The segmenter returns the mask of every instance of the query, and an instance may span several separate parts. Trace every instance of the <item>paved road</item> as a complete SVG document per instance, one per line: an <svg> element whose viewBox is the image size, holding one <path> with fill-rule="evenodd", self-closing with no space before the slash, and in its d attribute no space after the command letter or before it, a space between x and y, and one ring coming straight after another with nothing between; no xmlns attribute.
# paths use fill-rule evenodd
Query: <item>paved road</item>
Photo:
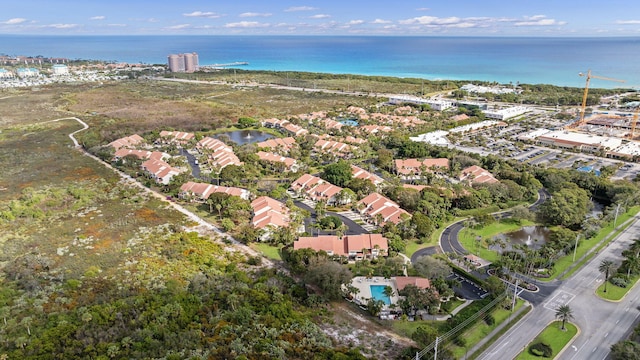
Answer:
<svg viewBox="0 0 640 360"><path fill-rule="evenodd" d="M328 216L332 215L338 217L348 228L344 235L349 235L368 234L369 232L360 225L348 218L340 214L333 212L328 212L327 210L326 215ZM315 218L315 209L300 201L297 200L293 202L297 206L305 210L309 211L313 218ZM305 227L309 233L318 233L317 229L310 229L311 219L306 217L305 221ZM319 233L321 235L334 235L336 231L326 231L320 230Z"/></svg>
<svg viewBox="0 0 640 360"><path fill-rule="evenodd" d="M634 287L621 302L608 302L597 297L594 292L603 280L603 276L598 270L599 263L606 258L621 262L621 253L632 241L640 230L640 221L637 214L632 224L573 276L554 291L546 302L537 307L524 319L484 352L478 359L486 360L495 359L513 359L551 321L555 319L555 310L559 305L569 304L575 317L574 322L580 329L580 334L558 358L574 360L583 359L607 359L611 345L623 339L629 329L640 315L637 307L640 302L640 286Z"/></svg>
<svg viewBox="0 0 640 360"><path fill-rule="evenodd" d="M440 247L444 253L454 253L463 255L468 253L464 247L458 242L458 233L464 228L463 223L466 220L461 220L448 226L441 235L440 240ZM545 189L540 189L538 192L538 199L528 207L531 211L535 211L545 201L551 197L550 193ZM492 214L498 219L502 219L511 216L511 211L504 211ZM420 249L412 256L412 260L424 255L428 255L430 250L426 249Z"/></svg>

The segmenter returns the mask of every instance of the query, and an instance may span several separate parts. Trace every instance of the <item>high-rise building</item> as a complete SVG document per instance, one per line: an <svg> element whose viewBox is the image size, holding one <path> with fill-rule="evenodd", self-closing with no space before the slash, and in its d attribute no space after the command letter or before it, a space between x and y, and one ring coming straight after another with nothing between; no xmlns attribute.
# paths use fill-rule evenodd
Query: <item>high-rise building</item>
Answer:
<svg viewBox="0 0 640 360"><path fill-rule="evenodd" d="M171 72L186 72L190 73L198 70L198 55L194 52L195 53L175 54L170 54L168 57L168 67Z"/></svg>

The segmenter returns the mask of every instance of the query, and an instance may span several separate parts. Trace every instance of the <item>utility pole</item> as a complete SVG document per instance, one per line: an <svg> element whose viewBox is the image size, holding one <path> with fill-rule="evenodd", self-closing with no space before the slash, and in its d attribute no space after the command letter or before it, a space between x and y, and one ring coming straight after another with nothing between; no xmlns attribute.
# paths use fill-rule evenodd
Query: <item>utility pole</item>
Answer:
<svg viewBox="0 0 640 360"><path fill-rule="evenodd" d="M437 360L438 349L439 337L436 337L435 345L434 350L434 360Z"/></svg>
<svg viewBox="0 0 640 360"><path fill-rule="evenodd" d="M575 262L576 252L577 252L578 240L580 235L579 234L576 236L576 240L574 248L573 260L571 261ZM615 228L615 225L614 226Z"/></svg>
<svg viewBox="0 0 640 360"><path fill-rule="evenodd" d="M618 204L616 208L616 210L614 220L614 230L615 230L617 222L618 214L619 214L620 204Z"/></svg>
<svg viewBox="0 0 640 360"><path fill-rule="evenodd" d="M511 309L512 313L515 308L515 304L517 295L518 281L519 280L516 276L515 286L514 289L514 293L512 303L512 311Z"/></svg>

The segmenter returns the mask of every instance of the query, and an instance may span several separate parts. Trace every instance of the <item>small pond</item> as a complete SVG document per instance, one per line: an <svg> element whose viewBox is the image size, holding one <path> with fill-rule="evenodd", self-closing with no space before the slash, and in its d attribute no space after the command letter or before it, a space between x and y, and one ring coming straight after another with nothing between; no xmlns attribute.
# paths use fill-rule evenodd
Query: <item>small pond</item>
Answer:
<svg viewBox="0 0 640 360"><path fill-rule="evenodd" d="M526 245L532 249L540 249L548 240L550 235L550 231L548 228L541 226L526 226L516 231L495 236L494 239L499 241L502 240L505 244L504 252L512 249L514 245ZM490 246L494 250L503 251L503 247L498 244Z"/></svg>
<svg viewBox="0 0 640 360"><path fill-rule="evenodd" d="M237 131L232 131L221 133L214 135L215 138L219 138L222 136L227 136L230 140L239 145L243 145L249 143L260 142L276 137L268 133L256 130L235 130Z"/></svg>
<svg viewBox="0 0 640 360"><path fill-rule="evenodd" d="M344 125L357 127L358 125L359 127L359 121L358 123L357 118L339 118L336 120Z"/></svg>

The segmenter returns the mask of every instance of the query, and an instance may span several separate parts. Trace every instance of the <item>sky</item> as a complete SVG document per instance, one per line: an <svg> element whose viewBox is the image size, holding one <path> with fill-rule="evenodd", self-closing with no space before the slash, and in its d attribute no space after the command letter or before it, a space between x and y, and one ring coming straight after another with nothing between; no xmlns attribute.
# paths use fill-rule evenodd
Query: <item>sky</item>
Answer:
<svg viewBox="0 0 640 360"><path fill-rule="evenodd" d="M390 35L407 36L418 35L443 36L640 36L640 1L634 0L451 0L446 1L406 0L385 1L373 0L303 0L297 1L277 0L52 0L16 0L4 2L0 9L0 34L103 35Z"/></svg>

